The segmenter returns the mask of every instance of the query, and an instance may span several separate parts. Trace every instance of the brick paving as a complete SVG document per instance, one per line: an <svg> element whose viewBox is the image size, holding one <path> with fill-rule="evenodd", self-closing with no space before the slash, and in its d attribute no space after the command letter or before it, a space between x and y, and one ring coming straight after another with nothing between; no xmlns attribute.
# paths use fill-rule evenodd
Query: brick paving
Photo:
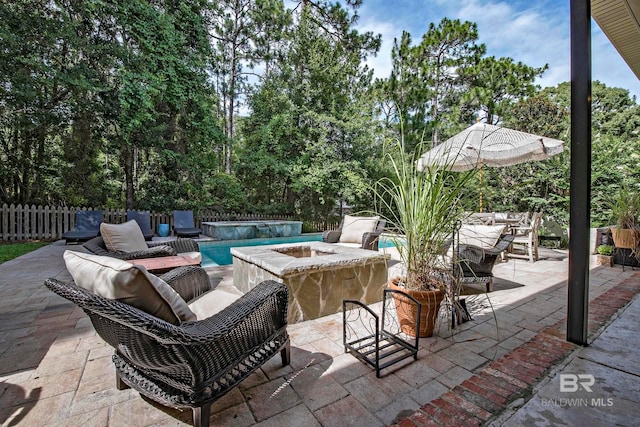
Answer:
<svg viewBox="0 0 640 427"><path fill-rule="evenodd" d="M292 364L282 368L277 356L212 406L211 424L218 426L366 426L481 425L490 423L515 400L530 396L535 385L574 350L574 346L564 341L567 261L566 252L546 250L542 260L532 264L524 260L513 260L497 265L495 291L487 295L480 292L482 285L470 287L466 298L474 319L451 331L443 320L434 337L421 340L417 361L409 360L382 372L383 378L376 378L374 371L344 351L342 344L342 314L289 326L292 343ZM42 284L47 277L70 280L60 256L65 249L80 250L79 246L65 246L58 242L0 266L0 425L100 426L172 426L191 425L191 411L165 408L151 402L132 390L118 391L115 386L115 370L111 361L112 349L97 336L84 313L72 304L48 291ZM597 267L590 271L590 335L599 329L640 291L640 273L629 269ZM230 267L209 270L213 284L232 280ZM278 393L273 394L286 380L291 382Z"/></svg>
<svg viewBox="0 0 640 427"><path fill-rule="evenodd" d="M550 370L558 362L566 358L578 346L565 341L566 327L565 319L543 329L530 340L522 344L499 359L484 366L472 376L434 400L423 405L418 411L393 425L400 427L464 425L469 426L481 426L500 413L512 402L519 398L530 395L534 387ZM588 331L590 338L605 325L615 313L628 304L640 291L640 272L622 282L589 302L589 324Z"/></svg>

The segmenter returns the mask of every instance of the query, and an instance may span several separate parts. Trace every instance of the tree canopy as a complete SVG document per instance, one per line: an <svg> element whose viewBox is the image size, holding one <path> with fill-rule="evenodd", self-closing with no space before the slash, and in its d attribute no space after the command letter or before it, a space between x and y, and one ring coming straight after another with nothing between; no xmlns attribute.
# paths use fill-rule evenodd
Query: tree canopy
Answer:
<svg viewBox="0 0 640 427"><path fill-rule="evenodd" d="M488 57L475 23L443 18L418 36L405 32L393 44L390 76L374 79L365 59L380 52L381 36L356 30L362 0L338 4L323 0L224 0L143 0L113 1L25 0L0 4L0 202L151 209L161 211L183 208L299 215L303 219L325 219L345 204L359 211L373 207L372 183L391 172L382 155L387 140L402 137L408 151L424 142L435 145L478 120L564 140L566 152L547 161L483 171L483 180L470 183L464 196L469 209L475 209L481 192L486 210L541 210L564 224L568 220L570 83L542 89L534 84L548 66L535 67L507 58ZM639 188L640 108L627 90L593 82L593 223L607 224L606 196L620 187Z"/></svg>

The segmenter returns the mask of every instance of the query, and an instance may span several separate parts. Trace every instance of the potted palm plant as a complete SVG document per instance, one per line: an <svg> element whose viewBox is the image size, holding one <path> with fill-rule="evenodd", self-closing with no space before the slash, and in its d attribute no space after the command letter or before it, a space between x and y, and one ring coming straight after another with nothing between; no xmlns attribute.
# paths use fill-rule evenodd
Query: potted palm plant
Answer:
<svg viewBox="0 0 640 427"><path fill-rule="evenodd" d="M630 191L622 186L618 191L617 197L613 201L611 205L611 210L612 220L616 224L611 229L615 248L630 249L633 251L637 248L640 235L640 230L638 226L638 216L640 212L640 196L636 193Z"/></svg>
<svg viewBox="0 0 640 427"><path fill-rule="evenodd" d="M428 167L422 171L417 171L417 158L422 151L420 147L412 154L407 154L402 138L384 155L393 173L377 182L374 191L377 200L378 214L385 219L395 232L393 239L404 267L404 276L392 278L388 285L391 289L403 291L418 300L421 306L421 315L419 331L415 331L417 310L413 304L406 308L402 295L394 294L396 308L403 333L412 336L431 336L442 300L448 295L457 294L452 286L453 277L451 266L444 256L455 226L461 217L462 212L459 206L461 192L472 173L452 173L449 167Z"/></svg>

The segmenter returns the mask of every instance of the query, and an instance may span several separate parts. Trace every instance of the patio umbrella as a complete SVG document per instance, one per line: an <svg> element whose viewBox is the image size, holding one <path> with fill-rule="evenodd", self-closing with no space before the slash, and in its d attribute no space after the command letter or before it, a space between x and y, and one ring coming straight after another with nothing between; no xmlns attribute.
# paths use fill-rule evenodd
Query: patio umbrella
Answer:
<svg viewBox="0 0 640 427"><path fill-rule="evenodd" d="M509 166L531 161L545 160L563 151L563 141L531 134L502 127L480 123L476 123L425 153L418 160L418 170L422 170L427 166L446 167L453 171L464 171L484 166L495 167Z"/></svg>
<svg viewBox="0 0 640 427"><path fill-rule="evenodd" d="M445 141L422 155L418 160L417 168L421 171L430 166L445 167L453 171L464 171L476 168L480 170L480 182L482 178L482 166L497 167L511 166L530 161L545 160L563 151L563 141L487 124L476 123ZM482 211L482 194L480 194L480 211Z"/></svg>

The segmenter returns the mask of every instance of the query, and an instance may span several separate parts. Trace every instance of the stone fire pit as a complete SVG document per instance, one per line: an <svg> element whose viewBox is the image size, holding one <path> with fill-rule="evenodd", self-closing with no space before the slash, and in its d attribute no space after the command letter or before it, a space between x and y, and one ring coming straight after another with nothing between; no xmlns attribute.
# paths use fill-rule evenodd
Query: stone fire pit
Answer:
<svg viewBox="0 0 640 427"><path fill-rule="evenodd" d="M290 290L288 319L290 323L313 319L342 311L343 299L353 299L368 304L381 301L383 290L387 281L387 256L380 252L351 248L319 242L305 242L277 245L231 248L233 259L233 277L235 286L245 293L263 281L270 279L285 283Z"/></svg>

